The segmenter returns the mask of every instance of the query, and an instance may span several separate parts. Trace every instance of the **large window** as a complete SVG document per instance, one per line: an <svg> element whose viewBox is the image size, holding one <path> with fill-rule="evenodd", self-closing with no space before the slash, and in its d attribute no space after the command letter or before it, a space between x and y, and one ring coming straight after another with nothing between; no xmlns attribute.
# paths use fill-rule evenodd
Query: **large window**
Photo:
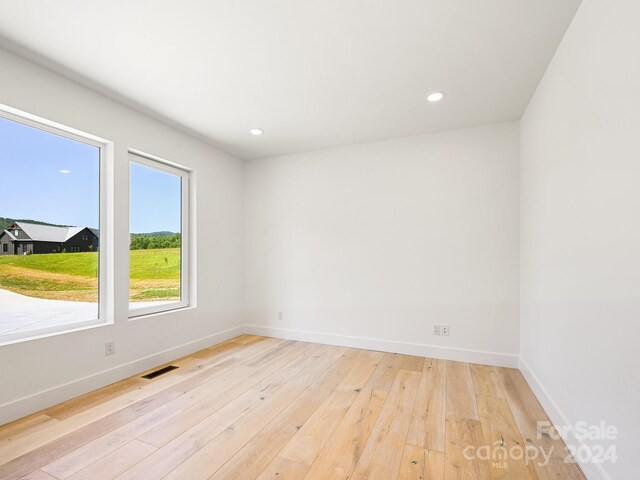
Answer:
<svg viewBox="0 0 640 480"><path fill-rule="evenodd" d="M189 261L189 170L147 155L131 152L130 157L130 281L129 295L130 315L132 317L185 307L189 305L189 277L188 273Z"/></svg>
<svg viewBox="0 0 640 480"><path fill-rule="evenodd" d="M106 160L109 143L100 139L6 107L0 107L0 176L3 193L0 197L0 332L0 343L8 343L23 339L85 327L109 321L106 314L106 243L103 238L106 222L104 193Z"/></svg>

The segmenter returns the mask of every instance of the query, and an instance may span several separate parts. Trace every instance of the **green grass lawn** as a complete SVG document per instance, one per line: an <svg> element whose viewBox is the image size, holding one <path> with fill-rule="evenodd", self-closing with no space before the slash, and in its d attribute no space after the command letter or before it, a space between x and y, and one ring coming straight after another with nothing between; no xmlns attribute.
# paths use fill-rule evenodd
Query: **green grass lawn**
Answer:
<svg viewBox="0 0 640 480"><path fill-rule="evenodd" d="M0 288L25 295L42 298L83 301L97 301L97 291L98 253L94 252L80 253L39 254L24 256L0 256ZM175 300L180 298L180 248L165 249L131 250L130 255L131 300L138 301L163 300Z"/></svg>
<svg viewBox="0 0 640 480"><path fill-rule="evenodd" d="M158 249L136 250L130 251L130 277L133 279L145 280L150 279L167 279L180 280L180 261L181 257L179 248L173 248L171 249Z"/></svg>
<svg viewBox="0 0 640 480"><path fill-rule="evenodd" d="M96 277L98 268L98 252L88 252L86 253L61 253L26 255L18 255L0 256L0 266L5 265L14 265L19 267L28 268L45 272L66 274L87 277Z"/></svg>

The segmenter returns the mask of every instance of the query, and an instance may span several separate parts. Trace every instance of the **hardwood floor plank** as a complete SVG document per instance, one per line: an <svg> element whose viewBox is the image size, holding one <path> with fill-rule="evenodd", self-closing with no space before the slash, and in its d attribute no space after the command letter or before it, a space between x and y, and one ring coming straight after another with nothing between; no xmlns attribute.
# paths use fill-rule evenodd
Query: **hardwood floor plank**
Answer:
<svg viewBox="0 0 640 480"><path fill-rule="evenodd" d="M40 470L37 470L21 478L20 480L57 480L57 479Z"/></svg>
<svg viewBox="0 0 640 480"><path fill-rule="evenodd" d="M445 410L446 388L446 361L433 359L427 359L422 372L422 376L407 440L408 444L420 447L427 450L438 451L444 453L445 443Z"/></svg>
<svg viewBox="0 0 640 480"><path fill-rule="evenodd" d="M402 458L405 443L414 407L421 376L418 372L400 370L397 375L377 421L357 464L352 477L353 480L388 480L397 476Z"/></svg>
<svg viewBox="0 0 640 480"><path fill-rule="evenodd" d="M350 371L343 379L337 387L338 390L361 390L371 377L373 373L378 367L379 364L384 356L384 353L375 351L363 351L361 355L361 359L358 363L355 368Z"/></svg>
<svg viewBox="0 0 640 480"><path fill-rule="evenodd" d="M410 445L405 445L397 480L425 480L426 460L426 449Z"/></svg>
<svg viewBox="0 0 640 480"><path fill-rule="evenodd" d="M383 356L382 352L374 352L362 351L359 360L356 364L339 383L335 390L281 451L279 456L310 466L316 459L320 452L358 396L361 390L377 367Z"/></svg>
<svg viewBox="0 0 640 480"><path fill-rule="evenodd" d="M293 343L285 340L272 338L265 338L258 342L252 342L248 344L240 344L233 341L228 341L214 347L208 348L152 368L137 375L138 378L146 374L170 365L175 365L180 366L180 374L189 375L198 371L221 365L234 365L281 346Z"/></svg>
<svg viewBox="0 0 640 480"><path fill-rule="evenodd" d="M473 381L474 389L476 396L481 396L505 399L505 396L496 372L493 366L471 364L470 369Z"/></svg>
<svg viewBox="0 0 640 480"><path fill-rule="evenodd" d="M9 478L13 479L48 464L82 446L162 406L183 395L187 394L193 389L211 380L214 376L223 374L230 366L238 363L239 359L225 358L221 362L209 365L186 378L173 372L145 383L135 391L106 402L95 408L80 413L55 425L47 431L47 435L40 434L35 438L24 438L12 445L0 453L14 456L13 460L0 466L0 476L6 472ZM280 342L263 342L270 348L280 348ZM293 342L284 342L295 348L297 344ZM262 346L253 351L264 353Z"/></svg>
<svg viewBox="0 0 640 480"><path fill-rule="evenodd" d="M106 400L112 399L136 389L144 383L139 377L132 377L78 397L43 411L43 413L59 420L63 420L70 417L99 405Z"/></svg>
<svg viewBox="0 0 640 480"><path fill-rule="evenodd" d="M134 480L143 476L150 479L159 478L193 478L206 478L221 466L295 399L316 379L309 375L308 370L312 367L317 369L317 376L321 375L324 370L336 360L333 356L323 356L307 369L303 370L296 378L306 378L308 382L305 386L293 381L280 385L274 384L269 389L251 390L260 401L247 406L241 405L234 401L205 421L188 430L118 478ZM331 350L339 354L339 350ZM227 409L232 409L232 415Z"/></svg>
<svg viewBox="0 0 640 480"><path fill-rule="evenodd" d="M241 344L245 344L252 343L258 341L262 341L265 337L249 334L244 334L231 340L235 343Z"/></svg>
<svg viewBox="0 0 640 480"><path fill-rule="evenodd" d="M418 372L422 372L425 362L425 358L416 356L408 355L400 355L400 363L399 367L401 370L405 370Z"/></svg>
<svg viewBox="0 0 640 480"><path fill-rule="evenodd" d="M485 445L480 421L466 418L447 417L446 422L445 470L445 480L490 480L488 462L479 455L477 449ZM467 450L468 446L472 450Z"/></svg>
<svg viewBox="0 0 640 480"><path fill-rule="evenodd" d="M41 467L42 470L61 480L69 478L87 467L108 457L114 452L118 451L136 438L137 434L136 429L144 430L151 427L166 411L165 406L143 416L96 439L87 443L50 463Z"/></svg>
<svg viewBox="0 0 640 480"><path fill-rule="evenodd" d="M371 390L366 388L361 391L332 436L311 467L304 480L322 480L327 478L348 479L354 470L381 411L387 396L387 391Z"/></svg>
<svg viewBox="0 0 640 480"><path fill-rule="evenodd" d="M135 409L137 405L144 405L144 398L153 396L166 389L185 380L181 375L174 371L169 375L150 381L144 381L134 390L107 400L92 408L84 410L40 432L33 431L26 437L14 442L0 451L0 463L4 463L15 459L37 449L42 446L76 433L79 429L96 430L91 424L104 419L103 424L109 424L113 421L117 422L119 411ZM189 383L182 386L188 389L199 381L204 382L209 379L212 371L223 372L228 366L238 363L238 359L226 358L217 363L211 363L198 371L196 376L189 377ZM254 353L258 353L266 348L271 348L283 341L278 340L274 342L266 342L258 347L254 347ZM40 451L37 455L41 458L45 458L44 452ZM60 443L67 444L69 439L66 439ZM176 389L169 391L175 393ZM1 472L4 467L0 467Z"/></svg>
<svg viewBox="0 0 640 480"><path fill-rule="evenodd" d="M158 447L163 446L204 419L229 402L251 389L262 391L283 383L301 372L307 367L317 360L320 355L330 355L331 347L320 349L308 346L299 346L299 348L284 352L283 356L273 360L246 377L240 377L238 382L232 384L226 389L221 389L215 394L189 408L183 410L177 415L169 419L148 432L141 435L140 439L145 442Z"/></svg>
<svg viewBox="0 0 640 480"><path fill-rule="evenodd" d="M357 397L359 392L353 390L337 390L332 392L322 405L318 408L280 452L278 456L310 466L315 460L326 442L331 436L346 413Z"/></svg>
<svg viewBox="0 0 640 480"><path fill-rule="evenodd" d="M223 370L209 373L209 381L196 386L153 410L83 445L42 468L45 471L63 480L119 447L148 432L168 432L162 426L168 422L174 425L178 422L185 423L185 411L191 414L194 410L205 417L238 396L237 391L224 395L237 383L257 372L241 364ZM278 363L275 359L284 358L283 362L292 361L305 346L300 344L278 344L266 351L258 350L257 358L272 357L270 350L274 349L282 355L267 363L261 373L267 374L271 371L281 367L284 363ZM260 379L256 379L241 389L241 393L247 390ZM185 426L180 433L189 427ZM175 418L179 414L182 418Z"/></svg>
<svg viewBox="0 0 640 480"><path fill-rule="evenodd" d="M260 350L264 347L269 348L278 344L278 340L283 343L285 340L264 338L259 342L239 343L235 338L190 354L189 356L209 362L218 362L232 356L236 358L249 358L256 351L254 346L252 350L249 348L252 343L260 343Z"/></svg>
<svg viewBox="0 0 640 480"><path fill-rule="evenodd" d="M110 480L139 462L157 450L154 446L135 440L118 449L70 477L70 480Z"/></svg>
<svg viewBox="0 0 640 480"><path fill-rule="evenodd" d="M179 416L171 419L140 437L142 441L161 447L191 428L210 415L221 406L239 397L249 389L262 392L272 390L299 374L308 366L319 360L319 356L324 356L335 359L335 353L330 346L322 349L302 345L296 350L292 350L279 359L274 359L269 365L265 365L263 369L257 370L243 381L232 386L227 391L221 392L196 405Z"/></svg>
<svg viewBox="0 0 640 480"><path fill-rule="evenodd" d="M340 382L358 363L367 352L349 349L327 369L312 381L308 387L299 397L234 455L218 470L211 470L211 480L217 480L233 478L239 480L254 480L273 460L285 444L304 427L306 423L326 400L334 393L338 396L355 398L357 392L349 391L334 392Z"/></svg>
<svg viewBox="0 0 640 480"><path fill-rule="evenodd" d="M425 472L424 480L445 480L445 454L441 452L433 451L426 451Z"/></svg>
<svg viewBox="0 0 640 480"><path fill-rule="evenodd" d="M218 448L214 456L206 455L211 448L204 451L203 470L210 461L216 464L223 458L228 458L255 435L255 429L260 429L276 416L289 404L302 393L304 387L286 384L271 392L251 391L219 410L210 417L182 434L116 478L120 480L137 480L142 478L150 480L165 478L192 479L191 472L185 476L180 472L186 469L201 457L196 454L209 444ZM201 471L192 473L200 478L205 474ZM204 478L208 478L208 472Z"/></svg>
<svg viewBox="0 0 640 480"><path fill-rule="evenodd" d="M0 477L4 480L18 479L22 476L43 466L82 445L145 413L158 407L178 395L177 391L171 388L184 381L183 377L169 376L146 385L135 391L103 404L99 407L83 412L73 417L59 422L46 431L27 435L0 451ZM91 417L92 411L97 418Z"/></svg>
<svg viewBox="0 0 640 480"><path fill-rule="evenodd" d="M190 365L186 365L182 368L187 375L199 370L205 369L211 366L219 365L226 361L230 361L230 364L241 364L255 358L263 358L271 352L280 350L279 348L294 344L294 342L278 339L265 339L262 341L255 341L243 344L239 344L232 342L225 343L219 347L205 349L190 355L195 362Z"/></svg>
<svg viewBox="0 0 640 480"><path fill-rule="evenodd" d="M458 362L448 361L446 369L447 380L446 385L446 417L458 420L466 419L479 420L474 388L469 365L470 364Z"/></svg>
<svg viewBox="0 0 640 480"><path fill-rule="evenodd" d="M532 465L527 463L517 452L524 452L525 445L506 400L499 398L487 396L477 396L480 417L484 441L490 450L489 470L492 480L536 480L537 476ZM502 452L511 452L515 448L515 454L502 455Z"/></svg>
<svg viewBox="0 0 640 480"><path fill-rule="evenodd" d="M297 379L312 366L318 364L327 366L334 362L344 354L345 350L341 347L317 344L302 344L304 349L303 354L299 354L290 362L284 367L275 371L267 377L260 375L261 381L257 384L259 388L264 388L269 385L274 384L281 384L289 382L293 382Z"/></svg>
<svg viewBox="0 0 640 480"><path fill-rule="evenodd" d="M549 419L519 371L501 368L248 335L244 335L169 362L181 368L153 381L134 376L0 427L0 477L4 480L71 480L94 479L145 480L150 479L187 480L378 480L586 480L577 465L564 462L566 455L564 443L549 436L547 430L538 432L538 422ZM508 449L521 445L552 452L549 463L528 464L517 457L500 458L495 462L469 455L491 454L491 447Z"/></svg>
<svg viewBox="0 0 640 480"><path fill-rule="evenodd" d="M444 473L444 453L426 450L426 449L407 444L405 448L397 480L445 480Z"/></svg>
<svg viewBox="0 0 640 480"><path fill-rule="evenodd" d="M197 469L192 465L186 469L182 469L181 478L218 480L223 479L253 480L272 462L282 447L298 430L317 408L320 401L330 394L330 388L318 388L311 391L307 390L291 403L278 417L240 448L223 464L218 467L201 456ZM174 475L168 478L180 478ZM209 463L205 468L204 462Z"/></svg>
<svg viewBox="0 0 640 480"><path fill-rule="evenodd" d="M161 478L197 451L205 444L226 429L231 429L246 415L250 418L239 425L252 425L256 428L273 414L268 408L281 409L286 401L290 400L303 390L300 388L279 390L287 384L281 381L302 373L311 363L321 361L317 355L322 355L322 362L328 362L338 356L333 347L315 346L299 343L290 351L285 353L280 359L276 358L269 363L273 368L255 371L255 378L246 383L242 383L229 390L223 399L219 394L212 398L210 402L229 403L202 419L201 411L208 412L206 408L196 410L198 421L194 421L193 412L188 412L172 420L170 424L139 438L144 441L151 441L163 447L148 459L123 474L122 478L134 479L141 474L149 478ZM315 355L305 356L313 351ZM304 361L300 362L300 355Z"/></svg>
<svg viewBox="0 0 640 480"><path fill-rule="evenodd" d="M260 354L256 355L245 356L233 355L233 357L243 360L242 364L249 369L254 370L258 367L269 363L280 356L284 346L292 346L295 348L307 349L311 346L302 342L284 341L284 343L280 343L270 348L260 350ZM261 343L252 343L251 346L259 346ZM252 347L244 347L248 349Z"/></svg>
<svg viewBox="0 0 640 480"><path fill-rule="evenodd" d="M542 449L550 459L548 465L542 465L537 460L533 465L540 480L562 479L573 480L585 480L585 476L577 465L573 463L564 463L567 456L566 446L563 441L554 439L550 436L538 431L538 422L550 422L546 414L520 372L514 369L500 368L496 367L496 372L499 379L517 426L527 446L538 449Z"/></svg>
<svg viewBox="0 0 640 480"><path fill-rule="evenodd" d="M446 411L445 434L445 478L453 480L490 480L490 476L488 464L480 455L478 449L486 445L482 432L473 382L469 365L465 363L448 361L447 368Z"/></svg>
<svg viewBox="0 0 640 480"><path fill-rule="evenodd" d="M259 475L256 480L302 480L309 468L309 466L281 457L276 457L274 461L270 463L268 467Z"/></svg>
<svg viewBox="0 0 640 480"><path fill-rule="evenodd" d="M17 440L22 437L47 428L53 424L57 423L60 421L45 414L38 413L10 423L0 427L0 449L6 445Z"/></svg>
<svg viewBox="0 0 640 480"><path fill-rule="evenodd" d="M366 389L371 390L389 391L395 379L403 360L403 355L389 353L385 353L371 377L365 386Z"/></svg>
<svg viewBox="0 0 640 480"><path fill-rule="evenodd" d="M307 387L311 384L331 366L339 359L342 361L337 365L342 368L330 370L331 374L337 383L351 368L353 361L357 361L359 355L358 350L352 349L347 349L343 347L336 347L333 351L334 355L327 357L321 357L302 372L289 381L291 383L295 385L301 385Z"/></svg>

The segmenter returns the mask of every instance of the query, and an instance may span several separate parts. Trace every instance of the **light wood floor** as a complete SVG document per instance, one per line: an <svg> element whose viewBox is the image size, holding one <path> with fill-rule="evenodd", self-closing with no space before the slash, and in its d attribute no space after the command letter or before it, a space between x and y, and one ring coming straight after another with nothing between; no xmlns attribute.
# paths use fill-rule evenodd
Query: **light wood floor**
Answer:
<svg viewBox="0 0 640 480"><path fill-rule="evenodd" d="M554 479L585 479L576 465L564 463L564 444L544 434L538 440L537 421L548 420L520 373L516 370L245 335L171 363L181 368L152 380L133 377L1 427L0 432L0 478L40 480L170 479L353 480ZM555 449L547 467L515 458L497 461L466 459L465 448L483 445Z"/></svg>

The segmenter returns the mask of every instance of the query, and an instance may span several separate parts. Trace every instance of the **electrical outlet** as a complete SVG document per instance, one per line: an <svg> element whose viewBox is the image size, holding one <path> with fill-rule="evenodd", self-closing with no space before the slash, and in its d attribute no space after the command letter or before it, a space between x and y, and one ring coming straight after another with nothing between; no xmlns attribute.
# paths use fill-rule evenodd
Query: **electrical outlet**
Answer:
<svg viewBox="0 0 640 480"><path fill-rule="evenodd" d="M115 343L116 342L113 341L105 343L105 356L113 355L115 352Z"/></svg>
<svg viewBox="0 0 640 480"><path fill-rule="evenodd" d="M449 325L442 325L441 328L441 335L445 336L449 336Z"/></svg>
<svg viewBox="0 0 640 480"><path fill-rule="evenodd" d="M441 335L441 329L440 325L433 325L433 335Z"/></svg>
<svg viewBox="0 0 640 480"><path fill-rule="evenodd" d="M282 321L284 318L284 312L280 311L279 313L278 311L278 320Z"/></svg>

